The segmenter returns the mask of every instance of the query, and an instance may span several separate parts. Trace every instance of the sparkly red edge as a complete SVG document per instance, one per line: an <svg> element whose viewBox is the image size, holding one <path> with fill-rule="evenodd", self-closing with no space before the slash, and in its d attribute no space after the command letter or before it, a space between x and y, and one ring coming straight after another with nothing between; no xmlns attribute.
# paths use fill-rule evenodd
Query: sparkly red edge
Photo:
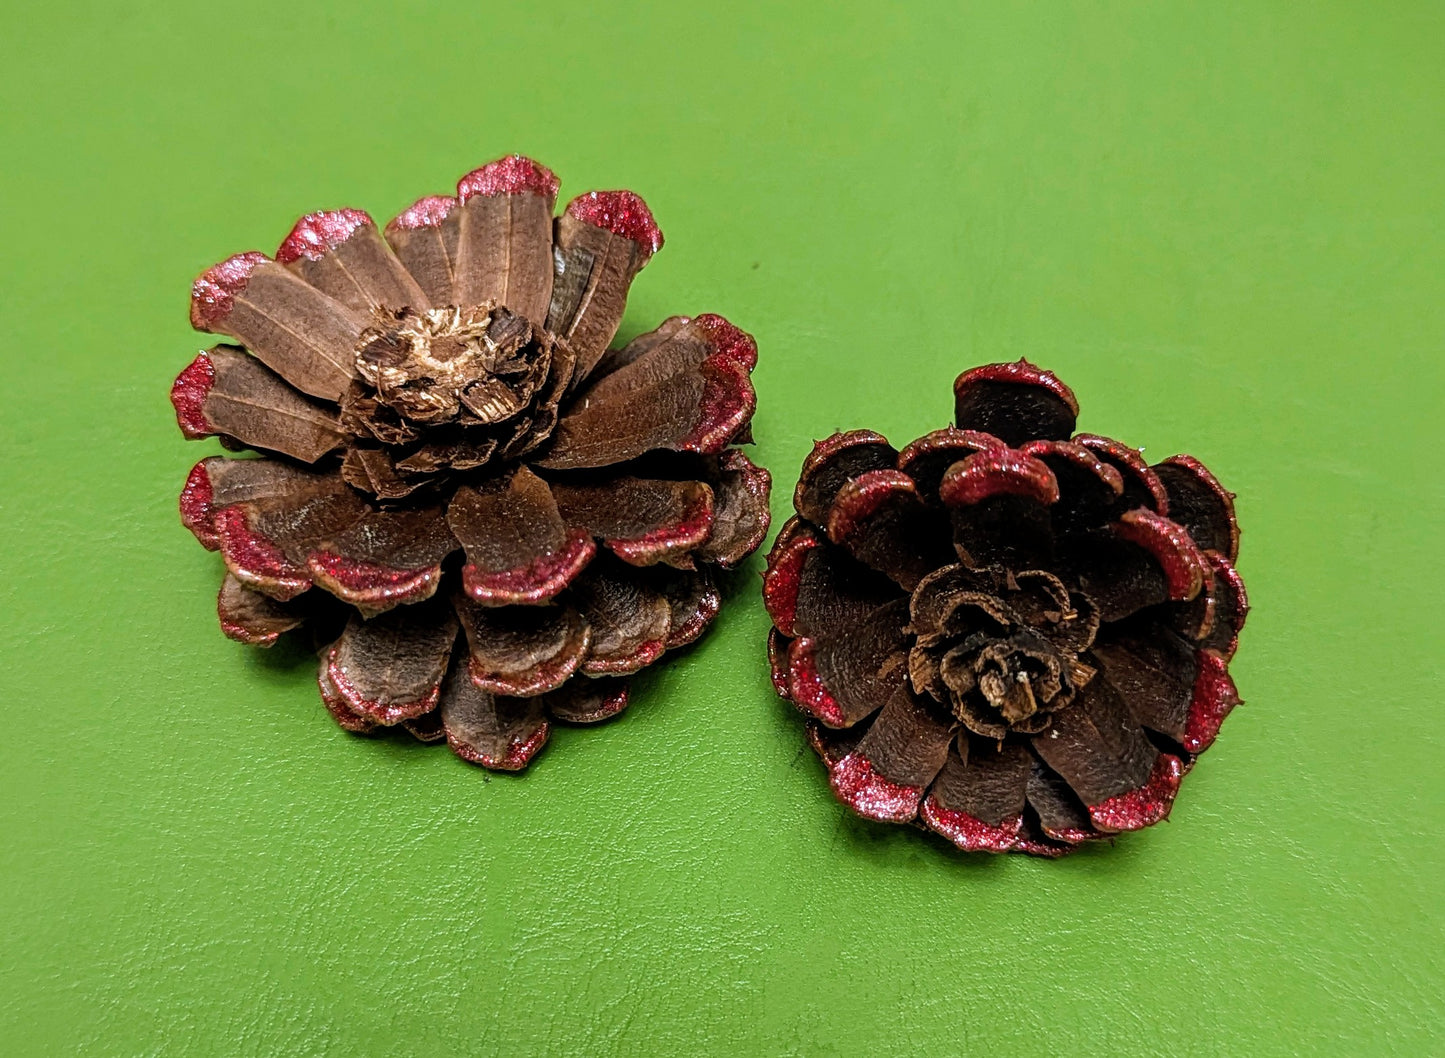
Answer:
<svg viewBox="0 0 1445 1058"><path fill-rule="evenodd" d="M1072 441L1117 465L1121 465L1136 478L1150 494L1156 514L1167 515L1169 508L1167 493L1162 483L1144 459L1139 451L1115 439L1101 435L1080 433L1073 436Z"/></svg>
<svg viewBox="0 0 1445 1058"><path fill-rule="evenodd" d="M470 745L455 738L448 731L446 736L449 747L456 755L467 762L479 765L490 770L513 771L523 771L547 742L550 734L550 723L544 718L527 738L513 737L505 753L499 758L481 752Z"/></svg>
<svg viewBox="0 0 1445 1058"><path fill-rule="evenodd" d="M693 549L706 541L711 534L714 518L714 498L711 488L705 486L686 503L676 520L653 528L635 537L627 538L608 538L603 541L604 545L624 561L635 566L652 565L670 556Z"/></svg>
<svg viewBox="0 0 1445 1058"><path fill-rule="evenodd" d="M473 654L468 660L468 675L475 686L492 694L509 697L531 697L557 690L578 670L586 654L587 642L585 635L571 650L564 649L552 657L544 660L521 672L508 674L486 669Z"/></svg>
<svg viewBox="0 0 1445 1058"><path fill-rule="evenodd" d="M875 772L872 762L856 751L844 757L830 768L830 786L838 800L862 817L882 822L907 823L916 818L924 791L923 787L896 783Z"/></svg>
<svg viewBox="0 0 1445 1058"><path fill-rule="evenodd" d="M912 477L912 470L916 463L922 459L942 454L957 453L956 460L961 460L976 452L992 448L1007 448L1006 444L1000 439L983 431L971 430L948 426L924 435L911 442L900 451L897 458L897 468Z"/></svg>
<svg viewBox="0 0 1445 1058"><path fill-rule="evenodd" d="M400 605L422 601L435 594L441 579L441 565L409 569L400 569L359 559L325 550L310 553L306 564L313 581L341 599L367 611L374 613Z"/></svg>
<svg viewBox="0 0 1445 1058"><path fill-rule="evenodd" d="M362 210L343 208L344 209L318 211L306 214L298 220L278 248L274 259L283 264L289 264L301 259L318 260L347 241L361 228L375 225L370 215Z"/></svg>
<svg viewBox="0 0 1445 1058"><path fill-rule="evenodd" d="M914 480L900 470L881 469L866 472L850 480L840 488L829 511L826 531L830 540L841 545L882 509L893 504L919 501Z"/></svg>
<svg viewBox="0 0 1445 1058"><path fill-rule="evenodd" d="M701 596L695 608L681 624L671 626L666 642L667 649L673 649L690 644L700 638L720 612L721 604L721 594L716 588L710 587Z"/></svg>
<svg viewBox="0 0 1445 1058"><path fill-rule="evenodd" d="M179 497L179 508L181 521L184 527L190 530L207 550L215 551L220 548L220 537L215 525L213 504L214 488L209 475L209 462L216 457L210 457L197 463L189 473Z"/></svg>
<svg viewBox="0 0 1445 1058"><path fill-rule="evenodd" d="M843 452L856 447L877 447L887 451L891 462L897 459L897 452L884 436L873 431L863 429L837 432L824 439L816 441L802 465L799 481L799 489L804 480L817 472L820 468Z"/></svg>
<svg viewBox="0 0 1445 1058"><path fill-rule="evenodd" d="M552 712L553 717L560 722L578 724L590 724L597 723L617 715L623 711L629 703L629 689L626 681L619 681L615 689L606 695L597 707L589 710L562 712ZM551 708L550 702L548 706L550 712Z"/></svg>
<svg viewBox="0 0 1445 1058"><path fill-rule="evenodd" d="M429 712L437 706L440 693L440 684L434 685L419 699L408 702L388 702L366 698L354 685L338 663L339 648L333 646L326 654L325 675L339 697L352 712L386 726L392 726L408 719L413 719Z"/></svg>
<svg viewBox="0 0 1445 1058"><path fill-rule="evenodd" d="M1125 513L1114 525L1115 534L1149 552L1164 573L1170 598L1179 601L1193 599L1202 588L1206 567L1204 558L1185 528L1165 517L1143 508Z"/></svg>
<svg viewBox="0 0 1445 1058"><path fill-rule="evenodd" d="M667 650L667 636L661 638L640 641L632 650L612 655L593 655L583 659L580 672L588 676L623 676L633 674L655 662Z"/></svg>
<svg viewBox="0 0 1445 1058"><path fill-rule="evenodd" d="M1005 852L1012 850L1018 845L1023 822L1023 814L1016 814L995 825L987 824L968 813L943 807L935 795L929 794L921 803L919 813L924 822L932 829L964 851Z"/></svg>
<svg viewBox="0 0 1445 1058"><path fill-rule="evenodd" d="M768 642L768 652L771 683L776 694L784 700L791 701L791 695L788 685L789 672L788 661L789 640L775 627L769 629Z"/></svg>
<svg viewBox="0 0 1445 1058"><path fill-rule="evenodd" d="M457 201L453 196L431 195L422 197L391 220L386 227L387 234L397 231L409 231L440 226L457 205Z"/></svg>
<svg viewBox="0 0 1445 1058"><path fill-rule="evenodd" d="M1168 817L1182 778L1184 767L1180 758L1169 754L1160 754L1156 760L1148 780L1139 788L1125 792L1088 807L1091 821L1096 828L1108 834L1143 829Z"/></svg>
<svg viewBox="0 0 1445 1058"><path fill-rule="evenodd" d="M803 567L809 551L818 546L821 541L806 527L792 534L786 525L769 553L763 579L763 594L765 607L775 626L784 636L795 635L796 609Z"/></svg>
<svg viewBox="0 0 1445 1058"><path fill-rule="evenodd" d="M643 264L664 245L664 237L645 201L639 195L629 190L587 192L571 200L565 210L567 215L579 221L604 229L639 245L643 251Z"/></svg>
<svg viewBox="0 0 1445 1058"><path fill-rule="evenodd" d="M1200 755L1213 745L1224 721L1232 710L1241 703L1236 686L1228 671L1228 660L1218 652L1207 648L1197 652L1197 669L1182 747L1193 755Z"/></svg>
<svg viewBox="0 0 1445 1058"><path fill-rule="evenodd" d="M170 399L175 411L179 427L185 438L194 440L208 437L214 432L204 414L205 400L214 384L216 377L214 365L207 352L202 352L178 375L170 391Z"/></svg>
<svg viewBox="0 0 1445 1058"><path fill-rule="evenodd" d="M1234 494L1227 490L1209 469L1195 457L1185 454L1178 454L1170 457L1162 461L1162 465L1174 466L1187 471L1196 477L1216 498L1225 511L1229 527L1230 543L1228 557L1232 562L1238 559L1240 539L1240 530L1234 505Z"/></svg>
<svg viewBox="0 0 1445 1058"><path fill-rule="evenodd" d="M940 498L946 505L955 506L975 504L994 496L1015 495L1031 498L1045 506L1055 503L1060 499L1057 478L1044 462L1017 449L998 447L975 452L946 470L940 486Z"/></svg>
<svg viewBox="0 0 1445 1058"><path fill-rule="evenodd" d="M324 706L333 719L342 729L355 734L369 734L377 730L381 725L369 717L357 713L340 694L332 683L328 673L329 660L328 656L323 656L318 673L317 682L320 696Z"/></svg>
<svg viewBox="0 0 1445 1058"><path fill-rule="evenodd" d="M1076 417L1079 413L1079 403L1073 391L1052 372L1040 368L1024 359L1015 362L988 364L965 371L956 378L954 388L956 398L966 389L979 382L987 382L1036 386L1046 390L1067 404Z"/></svg>
<svg viewBox="0 0 1445 1058"><path fill-rule="evenodd" d="M473 197L527 193L537 194L554 203L561 183L555 173L541 163L520 154L512 154L486 164L464 175L457 183L457 197L463 204Z"/></svg>
<svg viewBox="0 0 1445 1058"><path fill-rule="evenodd" d="M251 528L246 511L240 505L232 505L215 512L213 518L222 554L230 571L241 582L281 601L286 601L308 590L312 584L308 570L292 562L277 544Z"/></svg>
<svg viewBox="0 0 1445 1058"><path fill-rule="evenodd" d="M271 259L258 251L248 251L233 256L208 268L192 284L190 318L193 328L202 331L212 331L218 328L233 310L235 298L242 293L256 269Z"/></svg>
<svg viewBox="0 0 1445 1058"><path fill-rule="evenodd" d="M569 529L563 545L555 551L538 557L526 565L515 569L499 571L485 571L470 563L463 567L463 586L468 595L481 605L498 606L517 604L534 604L547 601L564 589L590 562L596 553L596 542L584 529Z"/></svg>
<svg viewBox="0 0 1445 1058"><path fill-rule="evenodd" d="M842 707L827 689L817 669L814 640L808 637L798 637L788 645L787 696L799 709L828 727L838 729L847 726L847 718Z"/></svg>
<svg viewBox="0 0 1445 1058"><path fill-rule="evenodd" d="M698 417L696 423L675 445L677 450L704 455L714 455L723 451L743 427L751 420L756 408L756 396L747 368L725 354L715 353L707 357L699 366L704 385L698 403Z"/></svg>
<svg viewBox="0 0 1445 1058"><path fill-rule="evenodd" d="M1118 469L1108 464L1086 446L1070 441L1048 440L1036 440L1025 443L1019 450L1030 456L1041 459L1052 456L1065 460L1080 469L1097 477L1118 496L1123 493L1123 478Z"/></svg>

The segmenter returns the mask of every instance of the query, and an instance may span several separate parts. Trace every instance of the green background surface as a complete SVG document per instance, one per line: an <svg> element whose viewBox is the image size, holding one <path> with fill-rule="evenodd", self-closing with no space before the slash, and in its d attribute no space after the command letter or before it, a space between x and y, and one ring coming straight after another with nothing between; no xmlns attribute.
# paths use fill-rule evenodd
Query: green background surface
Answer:
<svg viewBox="0 0 1445 1058"><path fill-rule="evenodd" d="M1225 4L802 6L413 5L405 14L310 3L17 5L4 17L0 429L0 669L9 721L0 769L0 1052L17 1055L626 1054L1437 1054L1444 1023L1439 451L1445 316L1445 27L1438 4L1254 3ZM901 442L947 421L952 377L966 365L1027 355L1072 383L1084 406L1081 428L1204 459L1240 496L1245 574L1256 606L1234 669L1246 702L1185 785L1170 823L1056 863L964 856L912 832L856 822L832 801L795 716L768 689L755 558L709 640L641 681L630 712L598 730L561 730L524 778L488 776L435 747L347 737L324 715L300 652L261 654L221 638L212 609L221 564L177 524L174 499L189 466L216 446L182 443L165 397L171 379L203 343L186 322L190 279L232 251L272 248L302 211L353 204L382 217L513 149L536 155L563 176L563 194L624 185L646 194L669 241L633 289L625 335L679 312L720 311L759 338L757 458L775 471L780 516L811 439L866 424Z"/></svg>

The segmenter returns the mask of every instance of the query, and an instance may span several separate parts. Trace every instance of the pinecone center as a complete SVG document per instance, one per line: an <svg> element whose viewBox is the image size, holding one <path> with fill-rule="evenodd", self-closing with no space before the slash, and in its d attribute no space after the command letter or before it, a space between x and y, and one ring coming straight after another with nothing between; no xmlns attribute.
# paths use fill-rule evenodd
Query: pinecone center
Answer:
<svg viewBox="0 0 1445 1058"><path fill-rule="evenodd" d="M1092 645L1099 622L1091 604L1052 575L1042 571L978 573L951 566L919 583L912 601L914 642L909 659L910 679L916 691L933 696L970 730L984 737L1001 739L1011 732L1034 734L1048 727L1053 713L1071 704L1077 691L1092 679L1096 671L1079 656Z"/></svg>
<svg viewBox="0 0 1445 1058"><path fill-rule="evenodd" d="M357 377L341 402L340 424L352 437L342 463L342 477L352 486L385 499L399 499L444 475L470 474L525 455L546 441L558 423L560 402L572 377L574 361L564 344L507 309L490 302L471 308L452 306L422 311L378 309L373 324L359 335L353 354Z"/></svg>
<svg viewBox="0 0 1445 1058"><path fill-rule="evenodd" d="M550 364L550 342L536 340L530 322L499 307L487 304L467 309L451 306L419 312L411 309L378 311L376 323L360 334L355 352L357 372L373 389L375 399L409 422L428 425L456 422L481 426L497 424L526 411L546 378Z"/></svg>

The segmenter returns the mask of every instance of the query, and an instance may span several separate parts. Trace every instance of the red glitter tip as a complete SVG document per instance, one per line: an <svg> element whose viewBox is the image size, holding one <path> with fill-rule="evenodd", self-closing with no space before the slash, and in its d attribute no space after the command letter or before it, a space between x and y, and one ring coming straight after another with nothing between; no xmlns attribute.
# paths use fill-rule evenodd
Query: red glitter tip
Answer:
<svg viewBox="0 0 1445 1058"><path fill-rule="evenodd" d="M275 259L282 263L290 263L302 258L318 260L347 240L360 228L375 224L365 211L351 209L312 212L300 218L278 249Z"/></svg>
<svg viewBox="0 0 1445 1058"><path fill-rule="evenodd" d="M901 501L906 503L917 499L916 485L908 475L896 470L882 469L865 472L846 483L839 491L830 510L826 528L829 539L842 546L860 527L861 523L875 516L880 511Z"/></svg>
<svg viewBox="0 0 1445 1058"><path fill-rule="evenodd" d="M193 533L206 549L214 551L220 549L220 538L214 523L213 498L213 486L210 479L207 459L196 464L190 472L179 498L180 519L183 525Z"/></svg>
<svg viewBox="0 0 1445 1058"><path fill-rule="evenodd" d="M677 450L712 456L724 450L743 426L750 421L756 408L756 396L747 369L720 350L710 355L698 366L704 382L698 402L698 419L689 433L676 443Z"/></svg>
<svg viewBox="0 0 1445 1058"><path fill-rule="evenodd" d="M1225 593L1232 597L1231 638L1226 648L1219 650L1226 661L1232 658L1237 648L1239 635L1246 622L1250 606L1244 583L1236 568L1222 555L1211 551L1203 552L1205 560L1214 572L1216 589L1223 599Z"/></svg>
<svg viewBox="0 0 1445 1058"><path fill-rule="evenodd" d="M1182 454L1172 456L1163 461L1164 465L1174 466L1193 474L1205 487L1215 494L1218 501L1225 511L1229 525L1230 540L1228 555L1231 561L1237 560L1240 541L1240 531L1234 505L1235 494L1226 489L1209 469L1197 459L1189 455Z"/></svg>
<svg viewBox="0 0 1445 1058"><path fill-rule="evenodd" d="M376 721L355 712L337 690L329 678L327 661L323 659L317 679L320 696L327 711L342 729L352 733L365 734L373 732L380 726Z"/></svg>
<svg viewBox="0 0 1445 1058"><path fill-rule="evenodd" d="M955 381L954 388L956 395L976 382L991 382L1038 386L1047 390L1066 403L1076 417L1079 412L1079 404L1073 391L1052 373L1021 359L1017 362L989 364L974 368L959 375Z"/></svg>
<svg viewBox="0 0 1445 1058"><path fill-rule="evenodd" d="M385 726L389 726L424 715L436 707L439 698L440 688L434 686L420 699L410 702L391 702L367 699L349 678L343 666L338 664L339 649L333 647L328 653L324 672L340 699L351 712Z"/></svg>
<svg viewBox="0 0 1445 1058"><path fill-rule="evenodd" d="M487 669L474 655L469 658L468 675L475 686L494 695L510 697L529 697L557 690L575 673L585 654L586 641L579 641L580 649L564 649L551 658L521 673L505 673Z"/></svg>
<svg viewBox="0 0 1445 1058"><path fill-rule="evenodd" d="M629 703L629 689L626 681L616 681L613 687L592 709L579 711L567 710L565 715L556 717L570 723L583 724L597 723L615 716L623 711Z"/></svg>
<svg viewBox="0 0 1445 1058"><path fill-rule="evenodd" d="M464 203L474 196L484 196L525 193L535 193L554 203L560 184L558 178L551 170L537 162L519 154L512 154L474 170L462 177L457 186L458 198Z"/></svg>
<svg viewBox="0 0 1445 1058"><path fill-rule="evenodd" d="M779 539L768 556L767 569L764 575L763 592L765 607L777 629L786 636L795 635L794 624L802 571L808 554L820 541L810 532L803 530L784 543L781 532Z"/></svg>
<svg viewBox="0 0 1445 1058"><path fill-rule="evenodd" d="M1076 845L1100 839L1102 835L1098 832L1088 828L1050 828L1044 825L1042 829L1046 837L1054 841L1071 845Z"/></svg>
<svg viewBox="0 0 1445 1058"><path fill-rule="evenodd" d="M388 233L397 230L412 230L439 226L457 205L456 199L450 196L432 195L421 198L389 222L386 229Z"/></svg>
<svg viewBox="0 0 1445 1058"><path fill-rule="evenodd" d="M1236 705L1242 704L1236 687L1228 672L1227 661L1215 651L1205 648L1197 653L1198 668L1182 746L1192 754L1201 754L1213 744L1224 720Z"/></svg>
<svg viewBox="0 0 1445 1058"><path fill-rule="evenodd" d="M875 447L887 450L890 462L895 457L891 446L885 437L871 430L858 429L847 431L841 431L815 442L812 449L802 464L799 486L795 492L795 506L803 491L802 482L816 472L820 467L848 449L866 447Z"/></svg>
<svg viewBox="0 0 1445 1058"><path fill-rule="evenodd" d="M1087 447L1068 441L1046 440L1036 440L1025 443L1019 450L1036 458L1051 456L1073 463L1078 468L1099 478L1118 496L1123 493L1123 477L1116 468L1106 463Z"/></svg>
<svg viewBox="0 0 1445 1058"><path fill-rule="evenodd" d="M307 559L307 568L313 581L343 600L371 613L375 613L401 604L422 601L435 593L441 577L440 565L414 569L398 569L323 550L311 553Z"/></svg>
<svg viewBox="0 0 1445 1058"><path fill-rule="evenodd" d="M468 762L478 764L491 770L522 771L543 747L550 736L550 723L544 719L537 728L525 739L513 737L504 755L499 758L478 751L473 747L455 739L449 733L447 737L448 744L457 755Z"/></svg>
<svg viewBox="0 0 1445 1058"><path fill-rule="evenodd" d="M999 447L986 449L975 453L949 468L940 484L940 498L950 506L973 504L994 496L1015 495L1029 497L1044 505L1051 505L1059 500L1059 486L1053 473L1043 462L1016 449Z"/></svg>
<svg viewBox="0 0 1445 1058"><path fill-rule="evenodd" d="M1114 526L1115 532L1121 537L1147 550L1164 571L1170 598L1176 600L1189 600L1197 595L1203 584L1206 566L1203 557L1185 529L1169 519L1142 508L1125 513Z"/></svg>
<svg viewBox="0 0 1445 1058"><path fill-rule="evenodd" d="M243 508L232 505L215 512L214 519L222 553L231 572L243 583L282 601L295 597L310 588L312 583L307 570L292 563L275 543L253 530Z"/></svg>
<svg viewBox="0 0 1445 1058"><path fill-rule="evenodd" d="M987 824L967 813L944 808L931 794L920 805L920 816L929 827L965 851L1007 852L1017 846L1022 825L1022 815L1015 815L996 825Z"/></svg>
<svg viewBox="0 0 1445 1058"><path fill-rule="evenodd" d="M219 624L223 634L233 641L264 648L273 646L282 633L278 630L260 632L241 622L236 620L228 613L218 598L217 611Z"/></svg>
<svg viewBox="0 0 1445 1058"><path fill-rule="evenodd" d="M882 822L905 823L913 820L917 815L924 788L895 783L876 773L868 759L855 752L841 759L830 771L830 785L839 800L861 816Z"/></svg>
<svg viewBox="0 0 1445 1058"><path fill-rule="evenodd" d="M961 460L975 452L991 448L1003 448L1007 447L1001 439L985 432L948 426L928 433L911 442L900 451L897 460L898 468L912 477L919 462L934 457L953 457L954 462Z"/></svg>
<svg viewBox="0 0 1445 1058"><path fill-rule="evenodd" d="M694 642L704 633L719 613L721 604L721 594L714 588L710 588L702 594L694 611L679 625L670 627L666 643L666 649L674 649Z"/></svg>
<svg viewBox="0 0 1445 1058"><path fill-rule="evenodd" d="M606 539L604 544L624 561L637 566L653 565L667 556L693 549L707 540L712 531L714 516L714 498L711 489L704 487L684 509L676 522L659 526L633 538Z"/></svg>
<svg viewBox="0 0 1445 1058"><path fill-rule="evenodd" d="M1149 778L1143 786L1108 799L1095 806L1089 806L1090 819L1099 830L1112 833L1142 829L1168 817L1184 771L1182 761L1177 757L1162 753L1156 761Z"/></svg>
<svg viewBox="0 0 1445 1058"><path fill-rule="evenodd" d="M750 372L757 365L757 345L753 337L721 316L709 312L698 316L692 321L693 325L702 331L715 350L713 354Z"/></svg>
<svg viewBox="0 0 1445 1058"><path fill-rule="evenodd" d="M788 644L788 697L801 710L830 728L841 728L848 723L842 707L824 685L816 664L813 638L801 637Z"/></svg>
<svg viewBox="0 0 1445 1058"><path fill-rule="evenodd" d="M615 676L630 675L655 662L667 649L666 637L659 639L642 641L631 653L588 657L581 665L582 674L589 676Z"/></svg>
<svg viewBox="0 0 1445 1058"><path fill-rule="evenodd" d="M1114 439L1099 435L1082 433L1074 435L1073 442L1086 448L1118 467L1122 466L1149 492L1154 511L1167 516L1169 508L1167 493L1162 483L1144 459L1139 451Z"/></svg>
<svg viewBox="0 0 1445 1058"><path fill-rule="evenodd" d="M640 245L644 251L644 261L663 247L663 235L651 212L642 198L630 190L613 191L593 191L574 198L565 209L566 214L580 221L600 227Z"/></svg>
<svg viewBox="0 0 1445 1058"><path fill-rule="evenodd" d="M170 395L180 429L187 439L199 439L210 436L213 432L204 414L204 403L215 381L215 369L207 353L202 352L182 371L173 384Z"/></svg>
<svg viewBox="0 0 1445 1058"><path fill-rule="evenodd" d="M522 568L500 571L485 571L469 563L463 567L463 586L469 596L482 605L493 606L540 603L553 597L570 583L592 559L596 552L596 543L584 529L571 529L564 543L558 550L539 557Z"/></svg>
<svg viewBox="0 0 1445 1058"><path fill-rule="evenodd" d="M243 291L256 268L271 259L256 250L235 255L209 268L195 280L192 287L190 317L192 325L197 330L212 331L231 313L235 298Z"/></svg>

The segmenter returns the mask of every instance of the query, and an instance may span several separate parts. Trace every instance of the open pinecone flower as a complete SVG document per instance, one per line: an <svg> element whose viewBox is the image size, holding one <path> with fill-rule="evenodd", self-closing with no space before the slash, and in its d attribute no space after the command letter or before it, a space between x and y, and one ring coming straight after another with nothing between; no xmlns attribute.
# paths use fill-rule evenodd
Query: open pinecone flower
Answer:
<svg viewBox="0 0 1445 1058"><path fill-rule="evenodd" d="M200 354L175 382L171 397L186 437L219 436L226 448L258 450L260 458L207 458L193 468L181 497L182 520L227 566L217 608L226 635L261 646L306 623L323 643L318 681L323 702L342 727L358 733L401 724L425 741L444 738L461 757L494 769L524 768L548 738L550 721L593 722L625 708L628 676L701 635L720 607L716 571L736 566L758 547L768 527L769 476L732 445L749 441L756 344L719 316L674 317L619 349L610 349L633 277L662 245L662 235L641 197L626 191L582 194L554 219L558 179L535 161L511 155L464 176L455 197L424 197L380 231L366 213L350 209L307 214L274 255L240 253L202 273L192 291L192 325L236 340Z"/></svg>
<svg viewBox="0 0 1445 1058"><path fill-rule="evenodd" d="M1249 606L1235 563L1239 537L1231 496L1196 459L1180 455L1149 467L1137 451L1105 437L1074 433L1078 406L1073 393L1053 375L1022 361L970 369L955 382L956 425L926 435L898 451L876 432L850 430L818 443L805 463L795 495L796 516L783 527L769 557L763 592L774 625L769 642L776 690L808 716L809 739L825 763L835 796L866 819L925 825L966 850L1059 855L1084 842L1150 825L1167 817L1182 777L1210 744L1238 698L1227 669Z"/></svg>

